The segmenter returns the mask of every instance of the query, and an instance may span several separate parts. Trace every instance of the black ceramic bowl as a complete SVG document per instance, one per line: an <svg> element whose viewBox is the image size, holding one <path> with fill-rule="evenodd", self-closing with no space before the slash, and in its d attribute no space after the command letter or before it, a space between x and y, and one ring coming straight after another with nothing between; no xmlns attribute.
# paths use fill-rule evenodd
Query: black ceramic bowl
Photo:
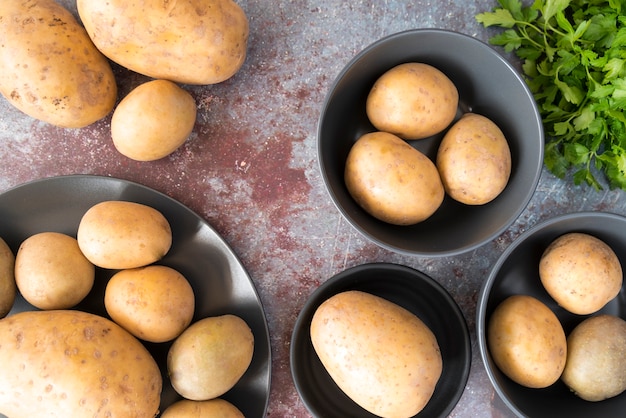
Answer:
<svg viewBox="0 0 626 418"><path fill-rule="evenodd" d="M559 307L543 288L538 275L539 261L544 250L552 241L561 235L571 232L588 233L604 241L616 252L622 265L626 267L626 218L613 214L594 212L563 215L542 223L525 232L511 244L498 260L480 291L477 310L477 334L481 356L489 377L497 393L508 407L519 417L545 418L560 417L576 418L591 417L623 417L626 410L626 393L610 399L599 402L588 402L576 397L560 380L546 389L529 389L517 384L505 376L494 363L487 348L486 329L490 317L496 306L509 296L516 294L525 294L538 298L554 311L564 328L566 335L587 316L574 315ZM624 287L617 297L606 305L600 312L615 315L626 319L626 291Z"/></svg>
<svg viewBox="0 0 626 418"><path fill-rule="evenodd" d="M349 223L364 235L379 245L397 252L427 256L447 256L471 250L495 238L515 220L527 205L534 192L542 169L544 136L541 118L532 95L516 70L490 46L472 37L454 32L435 29L417 29L391 35L372 44L351 60L338 76L327 96L321 114L318 127L318 157L322 175L332 200ZM345 162L352 145L361 135L375 130L368 120L365 109L367 95L377 78L392 67L405 62L423 62L434 66L443 72L455 83L460 95L459 116L464 112L471 111L488 117L500 127L508 141L512 156L512 173L507 187L494 201L482 206L469 206L458 203L447 197L437 212L425 221L411 226L396 226L378 220L367 213L352 199L344 183ZM430 138L408 142L434 160L443 133Z"/></svg>
<svg viewBox="0 0 626 418"><path fill-rule="evenodd" d="M314 416L328 418L376 418L373 414L364 410L345 395L334 382L321 363L312 345L310 335L310 324L317 307L332 295L348 290L359 290L382 297L403 307L418 316L434 333L440 347L443 360L442 375L429 402L417 416L432 417L447 417L461 397L468 378L471 362L471 351L469 331L462 313L453 299L443 287L425 274L406 266L384 263L373 263L350 268L329 279L312 294L301 311L296 321L291 343L291 371L296 388L305 405Z"/></svg>

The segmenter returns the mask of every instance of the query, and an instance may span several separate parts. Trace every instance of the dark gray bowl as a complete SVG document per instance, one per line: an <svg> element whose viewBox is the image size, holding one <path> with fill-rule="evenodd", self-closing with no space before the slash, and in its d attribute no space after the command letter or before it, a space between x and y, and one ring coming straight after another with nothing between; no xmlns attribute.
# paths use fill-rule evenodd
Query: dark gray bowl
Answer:
<svg viewBox="0 0 626 418"><path fill-rule="evenodd" d="M524 81L510 64L490 46L476 39L456 32L434 29L418 29L395 34L375 42L352 59L338 76L327 96L320 117L318 129L318 156L321 172L331 198L338 209L351 225L371 240L381 246L397 252L427 256L447 256L469 251L495 238L514 222L531 199L539 179L543 162L544 133L541 118L532 95ZM424 222L410 226L395 226L378 220L367 213L352 199L344 183L344 170L346 158L353 143L363 134L375 130L368 120L365 109L366 97L376 79L386 71L396 65L412 61L419 61L435 66L446 74L456 85L460 95L459 116L465 111L472 111L488 117L498 124L508 140L512 156L512 173L506 189L494 201L482 206L468 206L458 203L447 197L437 212ZM442 134L430 138L409 142L434 160Z"/></svg>
<svg viewBox="0 0 626 418"><path fill-rule="evenodd" d="M310 326L313 315L320 304L335 294L349 290L359 290L384 298L405 308L420 318L435 334L442 354L443 370L432 397L417 417L448 417L463 393L469 374L471 363L471 349L470 336L465 319L459 307L447 291L437 282L423 273L409 267L388 263L372 263L354 267L341 272L326 281L310 296L297 318L292 335L290 356L292 376L297 390L304 404L314 417L335 418L376 418L354 402L336 385L321 363L311 343Z"/></svg>
<svg viewBox="0 0 626 418"><path fill-rule="evenodd" d="M616 397L599 402L588 402L576 397L560 380L546 389L532 389L526 388L512 381L501 372L494 363L488 351L486 337L486 327L489 319L496 306L507 297L516 294L524 294L536 297L543 302L554 311L564 328L566 335L587 316L574 315L559 307L543 288L538 275L539 260L546 247L559 236L571 232L581 232L593 235L607 243L617 254L623 267L626 266L626 218L613 214L594 212L563 215L542 223L525 232L508 247L495 264L488 278L484 283L479 295L477 311L477 334L481 356L489 377L497 393L508 407L519 417L545 418L562 417L572 418L595 417L623 417L626 410L626 392ZM623 287L618 296L604 307L600 312L615 315L626 319L626 291Z"/></svg>

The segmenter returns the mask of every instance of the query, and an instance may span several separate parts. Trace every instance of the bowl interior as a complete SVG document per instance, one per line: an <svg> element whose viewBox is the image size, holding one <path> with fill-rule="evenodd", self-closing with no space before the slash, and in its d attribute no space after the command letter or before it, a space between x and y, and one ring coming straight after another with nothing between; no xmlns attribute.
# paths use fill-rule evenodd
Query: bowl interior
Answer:
<svg viewBox="0 0 626 418"><path fill-rule="evenodd" d="M488 351L485 333L488 321L496 306L509 296L516 294L524 294L536 297L553 310L563 325L566 335L587 316L574 315L559 307L544 289L539 279L538 272L539 261L544 250L552 241L561 235L571 232L581 232L593 235L607 243L617 254L622 265L626 267L626 218L616 215L604 213L576 213L561 216L536 226L519 237L503 254L494 267L479 296L477 315L477 330L481 355L490 379L496 390L507 406L519 416L542 417L566 416L571 418L596 416L611 417L622 416L626 408L626 393L601 402L587 402L577 397L560 381L545 389L529 389L517 384L501 373L493 361ZM600 312L615 315L626 320L626 291L623 287L618 296L604 307Z"/></svg>
<svg viewBox="0 0 626 418"><path fill-rule="evenodd" d="M449 255L470 250L497 236L516 219L532 197L542 169L544 135L540 116L533 98L524 81L506 60L485 43L463 34L437 29L419 29L391 35L371 45L356 56L338 76L325 101L318 125L318 155L321 172L332 200L345 217L356 229L379 245L396 251L430 256ZM447 197L438 211L426 221L410 226L395 226L379 221L362 210L349 194L344 184L344 171L346 158L353 144L361 135L375 130L368 120L365 109L367 95L377 78L392 67L405 62L422 62L435 66L449 77L458 88L460 99L458 115L470 111L487 116L501 128L510 146L512 157L512 173L506 189L494 201L482 206L463 205ZM434 160L443 133L432 137L408 142Z"/></svg>
<svg viewBox="0 0 626 418"><path fill-rule="evenodd" d="M447 417L461 396L468 378L471 361L471 350L469 332L462 312L444 288L425 274L405 266L383 263L362 265L343 271L320 286L306 302L296 321L291 344L291 365L294 382L301 398L306 406L317 417L375 417L348 398L334 382L321 363L312 345L310 337L310 324L316 309L324 301L335 294L349 290L361 290L384 298L397 304L414 313L433 331L440 347L443 360L443 371L432 398L418 416Z"/></svg>

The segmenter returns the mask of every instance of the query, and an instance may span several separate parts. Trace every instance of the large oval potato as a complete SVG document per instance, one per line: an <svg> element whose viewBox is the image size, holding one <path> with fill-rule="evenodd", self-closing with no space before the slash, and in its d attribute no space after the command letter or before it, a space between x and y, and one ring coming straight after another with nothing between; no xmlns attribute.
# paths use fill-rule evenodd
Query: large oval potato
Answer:
<svg viewBox="0 0 626 418"><path fill-rule="evenodd" d="M113 269L126 269L146 266L161 259L170 249L172 242L172 233L170 225L166 218L157 210L149 206L138 203L125 201L105 201L97 204L88 209L81 219L78 227L77 238L79 246L85 257L98 267Z"/></svg>
<svg viewBox="0 0 626 418"><path fill-rule="evenodd" d="M223 399L216 398L205 401L194 401L186 399L179 400L171 405L161 414L161 418L244 418L243 413L231 403Z"/></svg>
<svg viewBox="0 0 626 418"><path fill-rule="evenodd" d="M203 318L189 326L173 343L168 351L167 362L167 368L173 388L186 399L198 401L208 400L221 396L229 390L239 381L251 364L254 350L254 337L251 330L245 321L236 315L228 314L219 316Z"/></svg>
<svg viewBox="0 0 626 418"><path fill-rule="evenodd" d="M473 113L467 113L460 118L446 133L439 146L436 161L436 165L440 173L443 184L447 194L455 200L468 205L483 205L495 199L505 188L510 177L512 164L510 151L508 143L499 127L492 121L485 116Z"/></svg>
<svg viewBox="0 0 626 418"><path fill-rule="evenodd" d="M15 262L15 278L17 286L24 299L37 308L47 310L72 308L84 299L92 289L95 278L95 267L82 253L75 238L65 234L56 232L42 232L30 236L22 242L17 252Z"/></svg>
<svg viewBox="0 0 626 418"><path fill-rule="evenodd" d="M613 250L605 242L589 234L573 232L565 234L553 240L545 250L540 260L539 269L540 280L546 290L560 306L573 313L581 315L590 314L598 311L617 295L622 288L623 274L619 259Z"/></svg>
<svg viewBox="0 0 626 418"><path fill-rule="evenodd" d="M15 256L10 248L4 240L0 237L0 319L8 314L12 308L15 300L17 289L14 274Z"/></svg>
<svg viewBox="0 0 626 418"><path fill-rule="evenodd" d="M521 385L531 388L544 388L551 385L559 379L564 368L567 356L567 346L566 337L561 324L555 314L542 302L532 296L524 295L515 295L509 297L500 303L489 318L487 332L487 342L491 356L499 369L512 380Z"/></svg>
<svg viewBox="0 0 626 418"><path fill-rule="evenodd" d="M0 362L2 369L0 376L0 413L12 418L54 417L63 418L108 417L153 418L158 413L162 384L161 373L154 359L138 340L110 320L88 313L72 310L29 311L16 314L0 320Z"/></svg>
<svg viewBox="0 0 626 418"><path fill-rule="evenodd" d="M113 61L129 69L156 79L163 79L186 84L215 84L230 78L238 71L245 61L249 28L248 19L241 7L232 0L185 0L171 1L147 0L140 2L130 2L123 0L77 0L79 16L97 48Z"/></svg>
<svg viewBox="0 0 626 418"><path fill-rule="evenodd" d="M428 64L416 62L411 62L398 65L387 71L376 80L366 99L366 112L371 123L377 130L392 133L404 139L422 139L442 132L454 119L457 113L459 96L456 86L442 71Z"/></svg>
<svg viewBox="0 0 626 418"><path fill-rule="evenodd" d="M138 86L122 99L114 111L111 122L111 134L114 145L121 154L138 161L151 161L160 159L172 153L186 141L193 129L196 118L196 106L194 98L186 91L174 83L166 80L153 80Z"/></svg>
<svg viewBox="0 0 626 418"><path fill-rule="evenodd" d="M435 335L417 316L396 304L374 295L359 291L345 291L329 298L320 305L312 318L310 332L314 349L329 374L335 382L353 401L372 413L382 417L410 417L422 410L431 398L442 372L442 358Z"/></svg>
<svg viewBox="0 0 626 418"><path fill-rule="evenodd" d="M137 337L143 340L156 343L170 341L182 333L192 321L195 307L194 291L185 277L173 268L159 265L151 265L144 267L122 270L114 274L107 284L104 296L105 308L110 317L117 323Z"/></svg>
<svg viewBox="0 0 626 418"><path fill-rule="evenodd" d="M31 117L62 127L77 128L86 126L108 115L114 107L117 97L117 88L113 72L107 59L98 51L85 31L70 12L53 0L2 0L0 4L0 31L2 38L0 45L0 93L14 106Z"/></svg>
<svg viewBox="0 0 626 418"><path fill-rule="evenodd" d="M399 225L409 225L418 223L430 217L440 206L443 201L445 192L436 166L430 159L397 136L386 132L374 132L362 135L352 147L347 158L344 175L346 186L350 194L363 209L376 218L388 223Z"/></svg>

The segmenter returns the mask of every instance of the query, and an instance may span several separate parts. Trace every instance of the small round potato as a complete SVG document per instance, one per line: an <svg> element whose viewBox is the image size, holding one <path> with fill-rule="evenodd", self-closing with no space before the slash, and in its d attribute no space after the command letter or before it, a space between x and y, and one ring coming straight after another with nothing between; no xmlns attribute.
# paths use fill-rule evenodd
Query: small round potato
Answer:
<svg viewBox="0 0 626 418"><path fill-rule="evenodd" d="M497 306L489 319L487 333L487 342L491 356L499 369L512 380L521 385L531 388L544 388L551 385L559 379L565 366L567 355L567 343L565 334L561 324L556 316L544 303L533 297L526 295L515 295L507 298Z"/></svg>
<svg viewBox="0 0 626 418"><path fill-rule="evenodd" d="M186 399L198 401L208 400L221 396L229 390L239 381L251 364L254 350L254 337L251 330L245 321L236 315L228 314L220 316L204 318L190 325L174 342L169 350L167 358L167 368L173 388Z"/></svg>
<svg viewBox="0 0 626 418"><path fill-rule="evenodd" d="M109 269L126 269L142 267L160 260L170 249L172 242L172 231L169 223L162 213L152 207L139 203L124 201L103 201L89 208L80 221L77 234L78 243L82 252L96 266Z"/></svg>
<svg viewBox="0 0 626 418"><path fill-rule="evenodd" d="M15 300L17 290L14 273L15 257L12 251L5 241L0 237L0 318L5 317L11 310Z"/></svg>
<svg viewBox="0 0 626 418"><path fill-rule="evenodd" d="M75 238L68 235L56 232L43 232L31 236L22 242L17 252L15 262L15 278L17 286L25 300L37 308L44 310L67 309L73 307L83 300L92 289L95 277L95 267L82 253Z"/></svg>
<svg viewBox="0 0 626 418"><path fill-rule="evenodd" d="M186 91L174 83L166 80L153 80L140 85L130 92L119 104L113 114L111 122L111 136L116 149L125 156L138 161L151 161L160 159L172 153L184 143L192 132L196 118L196 106L194 98Z"/></svg>
<svg viewBox="0 0 626 418"><path fill-rule="evenodd" d="M395 135L384 132L374 132L363 135L351 148L346 163L344 177L348 191L358 204L367 212L378 219L391 224L402 225L416 224L428 218L440 207L445 194L438 171L433 162L426 156Z"/></svg>
<svg viewBox="0 0 626 418"><path fill-rule="evenodd" d="M469 113L464 115L451 127L444 137L439 147L436 159L436 164L441 176L442 181L447 194L455 200L468 205L482 205L494 200L505 188L510 177L512 161L508 143L499 127L492 121L486 117L478 114Z"/></svg>
<svg viewBox="0 0 626 418"><path fill-rule="evenodd" d="M161 418L244 418L243 413L231 403L223 399L216 398L205 401L195 401L184 399L178 401L171 405L161 414Z"/></svg>
<svg viewBox="0 0 626 418"><path fill-rule="evenodd" d="M194 293L192 287L182 274L170 267L157 265L152 265L144 267L119 271L113 275L107 284L104 297L105 309L112 319L136 337L146 341L159 343L169 341L177 337L192 322L195 306Z"/></svg>
<svg viewBox="0 0 626 418"><path fill-rule="evenodd" d="M440 133L451 124L457 113L459 96L456 86L443 72L433 66L423 63L412 62L398 65L384 73L374 84L366 100L366 113L371 123L378 130L392 133L404 139L422 139Z"/></svg>
<svg viewBox="0 0 626 418"><path fill-rule="evenodd" d="M541 281L545 289L560 306L573 313L583 315L594 313L603 307L619 293L622 287L623 277L622 269L619 259L613 250L603 241L589 234L573 232L563 235L555 239L545 250L541 258L539 266L539 273Z"/></svg>

